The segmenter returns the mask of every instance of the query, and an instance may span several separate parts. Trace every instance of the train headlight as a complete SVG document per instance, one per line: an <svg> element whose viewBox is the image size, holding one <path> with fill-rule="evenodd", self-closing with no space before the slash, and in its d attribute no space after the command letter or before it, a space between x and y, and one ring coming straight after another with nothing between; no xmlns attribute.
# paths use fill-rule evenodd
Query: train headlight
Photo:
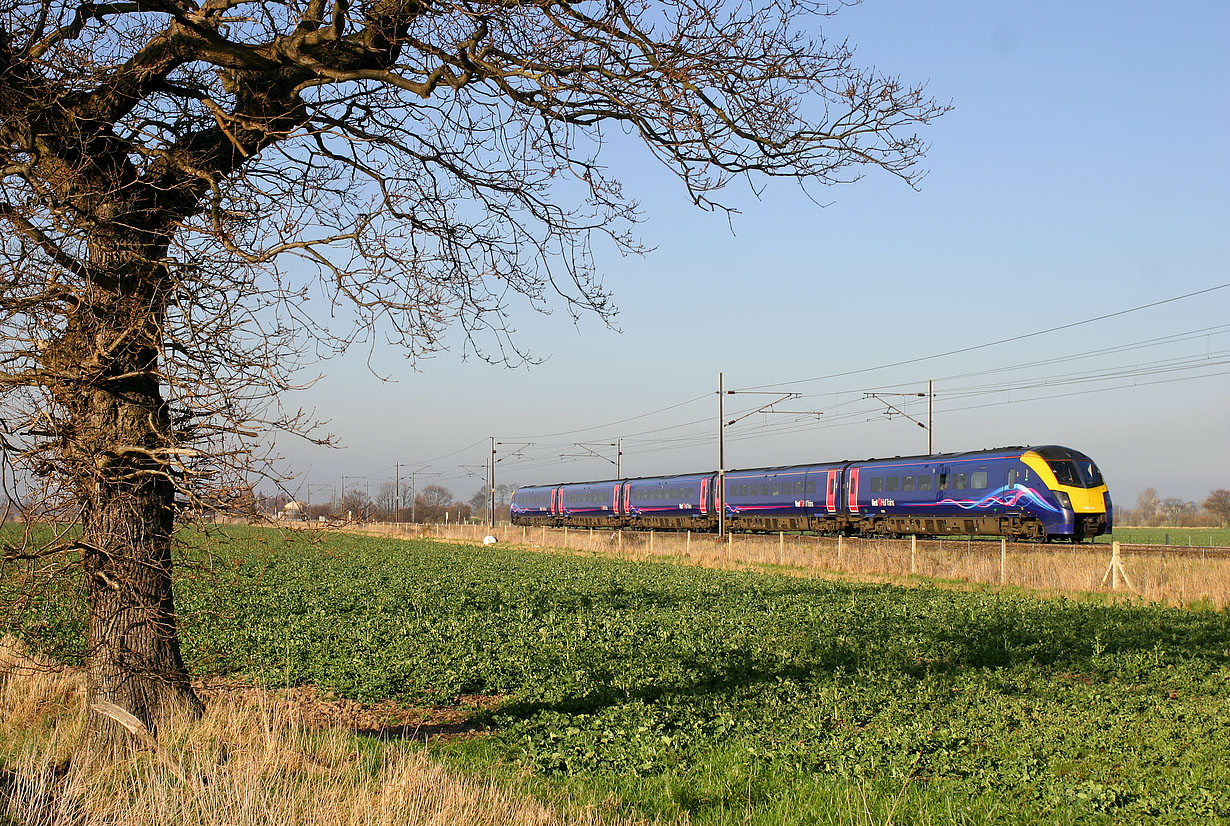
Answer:
<svg viewBox="0 0 1230 826"><path fill-rule="evenodd" d="M1055 494L1060 507L1065 510L1072 510L1069 494L1063 491L1057 491Z"/></svg>

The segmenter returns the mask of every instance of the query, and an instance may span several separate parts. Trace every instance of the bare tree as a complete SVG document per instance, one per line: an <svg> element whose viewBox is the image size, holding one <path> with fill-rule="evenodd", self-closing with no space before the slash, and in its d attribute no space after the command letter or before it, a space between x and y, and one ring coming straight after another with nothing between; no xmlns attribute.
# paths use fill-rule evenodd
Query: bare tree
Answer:
<svg viewBox="0 0 1230 826"><path fill-rule="evenodd" d="M396 520L399 503L399 495L396 482L392 481L385 481L379 486L377 498L373 504L375 508L374 517L382 520Z"/></svg>
<svg viewBox="0 0 1230 826"><path fill-rule="evenodd" d="M1136 508L1139 514L1139 520L1142 525L1154 524L1153 520L1160 512L1162 503L1155 488L1148 487L1138 495Z"/></svg>
<svg viewBox="0 0 1230 826"><path fill-rule="evenodd" d="M453 494L447 487L435 484L425 486L416 496L415 507L418 520L422 522L439 522L445 520L445 513L451 509L456 510L461 504L455 502Z"/></svg>
<svg viewBox="0 0 1230 826"><path fill-rule="evenodd" d="M156 730L177 709L199 709L180 656L172 585L172 530L177 513L250 505L271 432L314 434L310 417L280 404L305 365L357 342L389 341L415 359L443 348L450 325L464 331L463 348L497 361L521 360L506 320L518 304L611 316L614 308L595 268L595 243L635 253L637 208L602 164L604 144L635 142L679 178L688 197L702 208L720 208L717 192L737 175L781 176L819 185L852 181L874 167L914 182L923 145L915 129L947 110L918 87L855 65L851 47L813 34L829 6L809 0L734 5L717 0L663 0L657 3L454 0L428 4L414 0L153 0L146 2L7 0L0 8L0 222L0 389L5 479L19 481L23 516L82 526L58 542L6 550L10 559L71 549L81 555L90 606L86 647L89 695L117 703ZM116 730L95 716L96 743Z"/></svg>
<svg viewBox="0 0 1230 826"><path fill-rule="evenodd" d="M1211 491L1202 506L1217 518L1220 526L1224 527L1230 524L1230 490L1222 489L1216 489Z"/></svg>

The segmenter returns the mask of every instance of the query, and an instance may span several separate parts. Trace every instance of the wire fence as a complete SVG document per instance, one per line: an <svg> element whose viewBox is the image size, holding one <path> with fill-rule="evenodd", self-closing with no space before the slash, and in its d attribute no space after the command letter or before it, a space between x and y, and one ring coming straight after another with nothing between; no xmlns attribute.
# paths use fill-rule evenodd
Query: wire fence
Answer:
<svg viewBox="0 0 1230 826"><path fill-rule="evenodd" d="M788 534L729 534L721 538L709 533L535 527L393 523L368 523L359 528L365 532L482 544L486 536L494 536L498 542L526 547L570 551L630 559L660 558L713 567L775 566L849 576L913 576L929 579L1011 586L1043 591L1133 593L1147 600L1182 605L1203 604L1219 608L1230 606L1230 548L1139 545L1115 542L1110 545L1017 543L1003 540L943 539L870 539Z"/></svg>

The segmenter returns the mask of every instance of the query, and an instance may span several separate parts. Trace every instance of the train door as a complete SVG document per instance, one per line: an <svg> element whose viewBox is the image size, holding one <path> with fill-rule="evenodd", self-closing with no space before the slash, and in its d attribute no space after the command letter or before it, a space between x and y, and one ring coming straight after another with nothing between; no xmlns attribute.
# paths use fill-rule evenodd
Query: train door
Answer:
<svg viewBox="0 0 1230 826"><path fill-rule="evenodd" d="M858 487L860 471L859 467L850 467L846 474L846 483L847 505L848 509L851 514L856 514L860 511L858 499Z"/></svg>
<svg viewBox="0 0 1230 826"><path fill-rule="evenodd" d="M947 502L951 505L953 498L953 487L955 480L950 466L942 465L936 468L935 478L936 498L937 504ZM941 508L936 511L942 514L946 514L949 510Z"/></svg>
<svg viewBox="0 0 1230 826"><path fill-rule="evenodd" d="M826 512L830 514L836 513L838 509L838 494L839 470L832 469L827 472L826 477L826 484L824 500Z"/></svg>

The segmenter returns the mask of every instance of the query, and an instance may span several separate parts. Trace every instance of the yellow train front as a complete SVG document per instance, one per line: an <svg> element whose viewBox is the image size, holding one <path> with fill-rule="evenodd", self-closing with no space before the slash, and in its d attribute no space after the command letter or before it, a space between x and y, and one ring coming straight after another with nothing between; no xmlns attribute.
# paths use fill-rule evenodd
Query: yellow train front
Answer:
<svg viewBox="0 0 1230 826"><path fill-rule="evenodd" d="M1047 538L1062 538L1079 541L1111 532L1113 525L1113 509L1109 491L1098 467L1089 457L1070 448L1048 446L1034 448L1023 453L1020 461L1033 470L1054 496L1061 509L1060 519L1047 520Z"/></svg>

